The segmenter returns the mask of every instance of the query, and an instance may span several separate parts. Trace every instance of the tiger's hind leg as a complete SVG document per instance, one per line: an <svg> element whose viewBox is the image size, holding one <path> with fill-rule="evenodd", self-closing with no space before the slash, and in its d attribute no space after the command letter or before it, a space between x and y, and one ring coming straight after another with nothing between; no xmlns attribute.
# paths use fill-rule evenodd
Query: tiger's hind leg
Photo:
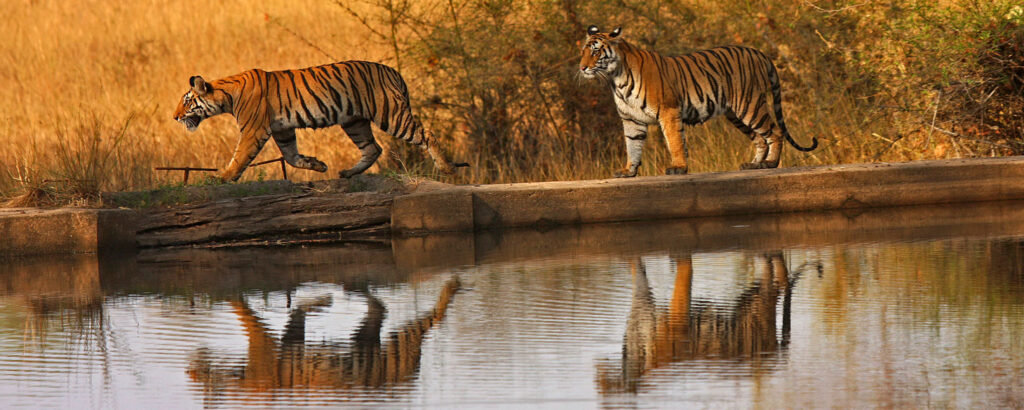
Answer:
<svg viewBox="0 0 1024 410"><path fill-rule="evenodd" d="M771 124L765 134L761 134L763 138L766 142L768 147L766 157L762 164L764 164L764 168L776 168L779 166L781 157L781 152L783 145L783 140L777 129Z"/></svg>
<svg viewBox="0 0 1024 410"><path fill-rule="evenodd" d="M755 107L764 107L763 103L755 106L754 111L745 118L739 118L731 108L725 114L728 120L751 139L755 148L754 156L751 162L741 164L741 169L755 169L774 168L778 166L779 158L780 140L772 131L774 125L765 109L759 110Z"/></svg>
<svg viewBox="0 0 1024 410"><path fill-rule="evenodd" d="M375 141L370 124L370 121L365 119L359 119L352 122L342 125L345 132L360 150L362 154L362 158L352 167L339 173L339 178L348 178L354 175L360 174L376 162L382 151L381 147Z"/></svg>
<svg viewBox="0 0 1024 410"><path fill-rule="evenodd" d="M423 145L425 149L431 157L435 164L438 170L445 174L453 174L455 171L455 166L446 158L437 145L437 142L432 133L428 131L424 131L425 136ZM459 164L459 166L463 166L465 164Z"/></svg>
<svg viewBox="0 0 1024 410"><path fill-rule="evenodd" d="M688 172L687 161L686 137L681 123L680 112L678 108L665 108L661 111L660 120L661 129L671 156L671 162L669 167L665 171L666 175L684 175Z"/></svg>
<svg viewBox="0 0 1024 410"><path fill-rule="evenodd" d="M461 163L453 165L441 150L433 133L427 130L413 113L411 109L405 101L398 101L388 122L377 122L382 130L390 134L396 138L417 146L426 151L433 161L436 168L444 174L454 174L456 166L469 166Z"/></svg>
<svg viewBox="0 0 1024 410"><path fill-rule="evenodd" d="M314 157L306 156L299 153L297 149L296 138L294 129L273 132L272 136L279 148L285 161L294 167L302 169L307 169L319 172L326 172L328 168L326 164Z"/></svg>

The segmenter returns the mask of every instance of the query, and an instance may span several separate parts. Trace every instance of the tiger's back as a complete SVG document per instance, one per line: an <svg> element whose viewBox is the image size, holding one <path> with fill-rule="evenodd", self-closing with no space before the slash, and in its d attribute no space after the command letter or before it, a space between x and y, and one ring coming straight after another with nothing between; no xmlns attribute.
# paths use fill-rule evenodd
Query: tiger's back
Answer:
<svg viewBox="0 0 1024 410"><path fill-rule="evenodd" d="M274 98L269 103L273 113L271 130L303 128L320 128L336 125L344 125L359 119L368 119L390 134L412 143L417 143L423 138L423 129L419 122L413 118L409 109L409 95L406 83L397 71L385 65L363 61L348 61L306 68L265 72L267 85Z"/></svg>
<svg viewBox="0 0 1024 410"><path fill-rule="evenodd" d="M699 51L681 56L665 56L651 52L649 58L659 62L643 73L646 81L664 90L663 96L654 96L660 104L679 100L681 121L688 125L700 124L718 115L724 114L730 109L737 112L748 112L753 99L749 95L770 92L769 72L773 66L767 56L755 49L741 46L724 46Z"/></svg>

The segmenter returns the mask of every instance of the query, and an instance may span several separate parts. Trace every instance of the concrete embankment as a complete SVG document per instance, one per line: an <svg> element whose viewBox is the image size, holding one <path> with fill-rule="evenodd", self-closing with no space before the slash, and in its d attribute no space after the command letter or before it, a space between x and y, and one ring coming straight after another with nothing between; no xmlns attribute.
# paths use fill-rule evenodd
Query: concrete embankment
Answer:
<svg viewBox="0 0 1024 410"><path fill-rule="evenodd" d="M404 247L472 253L487 241L467 245L464 235L450 243L443 232L478 232L477 237L494 237L497 228L536 228L532 232L547 232L553 226L677 219L715 225L716 220L732 225L768 226L780 220L813 219L814 223L786 224L806 227L823 223L832 228L855 233L866 224L882 228L913 222L896 217L886 220L888 213L868 210L914 205L931 205L1024 199L1024 157L995 158L844 165L584 181L458 186L431 184L415 189L374 192L351 192L346 186L325 194L312 188L297 192L218 200L202 204L147 210L0 210L0 255L56 253L91 253L111 249L229 243L256 245L281 242L282 237L299 241L388 241L401 241ZM928 214L934 217L972 211L970 207L940 207ZM831 216L808 217L771 215L807 211L832 211Z"/></svg>
<svg viewBox="0 0 1024 410"><path fill-rule="evenodd" d="M138 227L138 214L132 210L110 209L51 209L45 210L26 208L15 208L11 209L0 209L0 255L23 255L69 253L94 253L134 249L136 245L135 235Z"/></svg>
<svg viewBox="0 0 1024 410"><path fill-rule="evenodd" d="M605 223L549 227L544 229L518 228L472 232L452 232L410 237L395 237L389 242L357 242L328 246L294 246L269 249L258 247L186 247L142 249L137 254L89 255L52 255L18 258L15 263L0 263L0 289L31 289L31 293L53 299L72 294L71 304L110 292L182 294L206 293L212 297L233 297L240 282L259 289L292 289L306 282L341 283L357 288L366 283L394 283L419 280L473 266L510 264L518 269L537 261L543 264L606 260L625 261L641 255L669 255L728 252L758 253L792 249L811 249L826 253L842 248L917 241L941 241L977 238L1018 248L1024 239L1024 200L866 209L851 213L847 210L714 217L622 223ZM946 244L935 249L962 249L957 245Z"/></svg>
<svg viewBox="0 0 1024 410"><path fill-rule="evenodd" d="M808 167L603 180L464 186L397 197L392 208L391 233L410 234L443 231L471 231L500 228L759 214L766 213L852 209L1024 199L1024 157L1008 157Z"/></svg>

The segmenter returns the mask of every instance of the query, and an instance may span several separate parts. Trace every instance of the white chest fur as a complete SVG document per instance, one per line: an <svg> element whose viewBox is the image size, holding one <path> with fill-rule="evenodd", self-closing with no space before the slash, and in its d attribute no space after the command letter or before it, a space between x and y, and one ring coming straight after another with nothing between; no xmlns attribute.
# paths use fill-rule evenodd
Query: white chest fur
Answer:
<svg viewBox="0 0 1024 410"><path fill-rule="evenodd" d="M615 102L620 118L629 119L649 124L657 124L657 112L655 108L649 105L645 106L642 96L633 93L632 95L623 95L617 92L615 95Z"/></svg>
<svg viewBox="0 0 1024 410"><path fill-rule="evenodd" d="M624 72L614 79L612 85L615 103L620 117L624 119L628 119L648 124L657 124L657 109L645 103L645 95L646 91L643 85L634 80L637 77L632 77Z"/></svg>

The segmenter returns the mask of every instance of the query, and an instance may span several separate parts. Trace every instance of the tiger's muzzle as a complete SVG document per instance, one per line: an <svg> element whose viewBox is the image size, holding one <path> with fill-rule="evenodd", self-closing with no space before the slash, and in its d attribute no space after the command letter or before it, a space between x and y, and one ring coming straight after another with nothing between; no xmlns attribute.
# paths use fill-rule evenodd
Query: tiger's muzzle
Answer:
<svg viewBox="0 0 1024 410"><path fill-rule="evenodd" d="M194 132L198 127L203 118L197 115L187 115L174 119L183 124L189 132Z"/></svg>
<svg viewBox="0 0 1024 410"><path fill-rule="evenodd" d="M600 76L607 71L607 67L596 65L591 67L583 66L581 64L579 74L586 79L592 79L596 77Z"/></svg>

